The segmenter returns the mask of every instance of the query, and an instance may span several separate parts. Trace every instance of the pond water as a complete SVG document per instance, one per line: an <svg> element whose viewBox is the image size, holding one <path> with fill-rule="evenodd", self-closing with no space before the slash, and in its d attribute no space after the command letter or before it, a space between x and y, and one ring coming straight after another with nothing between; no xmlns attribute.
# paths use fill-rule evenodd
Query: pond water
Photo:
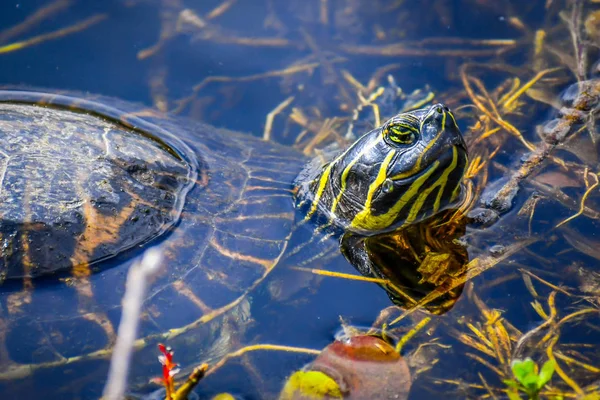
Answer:
<svg viewBox="0 0 600 400"><path fill-rule="evenodd" d="M369 332L389 337L392 344L402 343L402 368L395 363L381 369L378 385L363 364L348 362L318 366L344 382L336 382L349 398L384 398L386 384L405 376L397 398L507 398L516 382L510 363L530 357L540 367L547 361L555 367L551 380L540 388L542 398L600 397L600 291L598 134L595 121L600 92L596 62L600 40L600 8L592 1L376 0L117 0L98 2L67 0L30 0L0 5L0 85L10 89L42 91L89 98L119 108L117 98L140 106L122 106L185 140L201 159L199 187L190 192L179 223L169 234L151 243L168 248L168 265L151 287L142 311L138 347L134 355L127 394L140 398L161 388L148 380L161 374L157 343L172 345L184 379L194 366L208 362L209 374L194 391L201 399L227 392L240 399L277 398L289 376L314 361L317 353L338 338ZM309 223L299 228L285 219L278 224L260 216L280 212L298 223L306 211L293 211L293 181L305 162L334 146L346 146L356 137L375 127L374 103L381 122L421 99L427 105L443 102L452 109L468 146L470 165L466 172L464 207L397 234L362 242L344 242ZM0 287L0 390L17 398L100 398L105 383L127 270L146 245L99 264L85 280L71 279L69 274L26 281L7 279ZM242 190L242 199L259 198L270 204L225 214L233 196L250 184L241 180L246 149L254 149L253 173L268 177L252 196ZM364 244L380 269L361 281L360 265L341 256ZM224 230L244 232L217 243L216 223ZM273 259L259 274L245 264ZM175 114L169 122L149 113L148 109ZM3 272L9 256L3 231ZM204 248L215 250L213 258L204 257ZM216 131L196 121L228 130ZM274 194L284 200L269 202Z"/></svg>

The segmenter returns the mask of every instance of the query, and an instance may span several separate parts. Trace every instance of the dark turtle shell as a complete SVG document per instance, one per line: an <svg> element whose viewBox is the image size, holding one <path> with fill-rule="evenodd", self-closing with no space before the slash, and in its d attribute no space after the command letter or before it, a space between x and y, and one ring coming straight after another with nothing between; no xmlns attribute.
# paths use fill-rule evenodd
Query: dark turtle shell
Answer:
<svg viewBox="0 0 600 400"><path fill-rule="evenodd" d="M3 250L0 263L0 275L4 278L28 278L69 269L77 276L86 275L90 266L157 237L172 227L179 218L186 195L196 180L198 167L196 157L190 148L172 134L154 126L127 126L110 119L111 110L88 103L78 105L102 113L107 117L101 118L91 113L21 103L36 100L36 94L12 94L8 92L3 95L14 102L0 104L0 154L2 158L0 174L0 238ZM69 103L69 98L56 98L53 102Z"/></svg>
<svg viewBox="0 0 600 400"><path fill-rule="evenodd" d="M198 342L188 354L191 360L223 356L228 350L225 317L210 325L218 316L230 315L229 321L238 325L249 317L245 295L272 271L285 251L293 228L294 210L291 185L305 158L294 150L265 142L257 138L157 113L116 99L84 98L17 91L0 91L0 215L0 232L3 251L0 269L5 281L0 288L0 390L4 393L38 393L59 388L66 379L54 369L102 385L108 358L115 340L126 273L134 257L147 242L160 243L165 255L164 266L144 304L137 348L162 340L173 339L193 329ZM79 361L101 360L103 365L81 370ZM147 351L152 364L156 364L154 350ZM139 370L144 363L139 358L135 363ZM95 377L90 371L103 371ZM81 393L75 386L70 393Z"/></svg>

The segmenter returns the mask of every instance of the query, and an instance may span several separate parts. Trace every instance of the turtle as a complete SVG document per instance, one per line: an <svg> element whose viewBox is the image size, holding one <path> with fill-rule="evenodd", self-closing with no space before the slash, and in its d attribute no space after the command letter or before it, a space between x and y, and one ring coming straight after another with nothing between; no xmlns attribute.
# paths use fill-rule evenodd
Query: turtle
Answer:
<svg viewBox="0 0 600 400"><path fill-rule="evenodd" d="M0 264L0 387L3 394L21 397L43 394L45 398L98 398L103 384L120 317L126 272L145 249L157 246L164 255L164 264L145 298L131 377L133 382L146 382L155 366L154 351L138 351L162 340L174 345L183 364L220 359L239 342L246 323L254 319L252 298L269 275L291 266L333 266L350 273L350 263L360 270L370 269L368 248L351 245L351 257L339 249L361 238L374 238L411 227L454 207L463 197L463 176L468 163L467 148L454 115L442 102L398 114L360 137L348 147L312 159L291 148L268 142L251 135L222 129L110 97L23 90L1 90L0 95L0 238L3 248Z"/></svg>

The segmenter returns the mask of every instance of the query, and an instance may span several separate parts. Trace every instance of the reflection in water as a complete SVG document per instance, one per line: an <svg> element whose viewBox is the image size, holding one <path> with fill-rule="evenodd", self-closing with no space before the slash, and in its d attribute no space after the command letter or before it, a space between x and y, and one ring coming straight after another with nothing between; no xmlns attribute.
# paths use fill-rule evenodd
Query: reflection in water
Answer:
<svg viewBox="0 0 600 400"><path fill-rule="evenodd" d="M419 305L434 314L443 314L452 308L462 293L463 285L447 290L451 280L465 273L469 259L467 249L459 240L466 232L466 222L464 218L453 220L454 210L449 210L442 216L416 224L400 231L367 237L347 234L342 238L342 252L351 264L364 276L386 280L381 285L387 292L392 302L400 307L409 309ZM421 300L435 291L441 294L425 304L420 304Z"/></svg>

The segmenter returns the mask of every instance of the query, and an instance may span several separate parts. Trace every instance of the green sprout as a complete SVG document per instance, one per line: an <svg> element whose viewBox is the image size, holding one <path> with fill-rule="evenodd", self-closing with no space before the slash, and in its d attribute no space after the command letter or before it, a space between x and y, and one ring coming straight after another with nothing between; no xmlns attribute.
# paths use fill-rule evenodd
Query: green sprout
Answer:
<svg viewBox="0 0 600 400"><path fill-rule="evenodd" d="M506 392L511 400L516 400L521 399L519 392L524 392L530 400L535 400L539 399L539 394L545 384L550 381L554 372L556 364L554 360L549 360L544 363L538 374L538 365L530 358L522 360L516 359L511 362L511 369L515 378L503 381L510 389Z"/></svg>

